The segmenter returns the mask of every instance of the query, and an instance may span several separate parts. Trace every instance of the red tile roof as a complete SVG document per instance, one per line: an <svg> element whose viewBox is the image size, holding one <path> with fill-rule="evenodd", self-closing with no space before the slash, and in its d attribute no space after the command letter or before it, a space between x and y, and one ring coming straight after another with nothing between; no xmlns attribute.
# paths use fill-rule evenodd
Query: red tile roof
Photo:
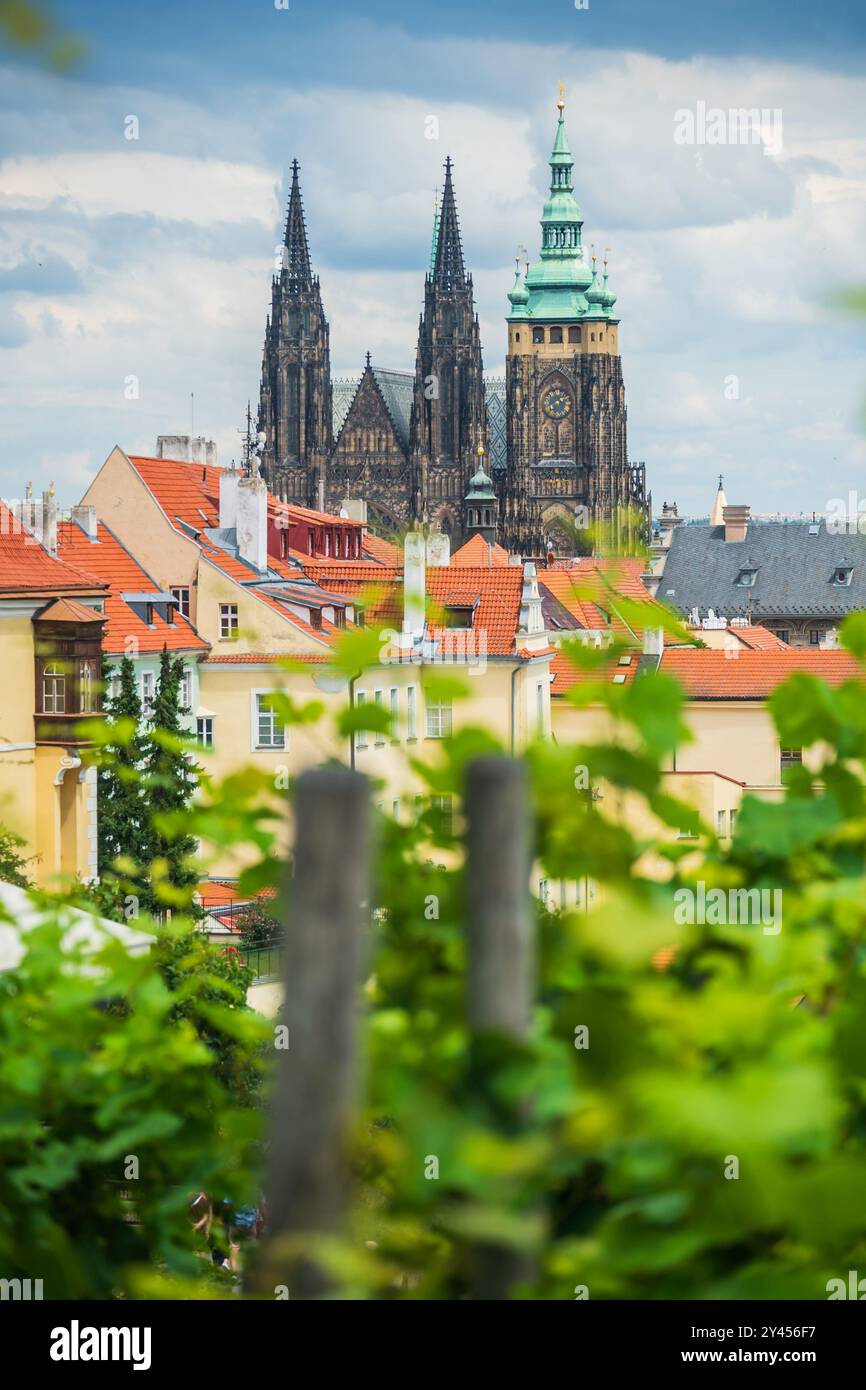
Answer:
<svg viewBox="0 0 866 1390"><path fill-rule="evenodd" d="M565 695L576 686L601 683L612 684L615 677L625 677L615 681L619 685L630 685L634 681L639 667L640 655L638 651L629 654L630 660L627 665L621 665L619 657L615 656L598 667L587 669L576 664L568 651L558 649L551 663L551 671L554 676L554 680L551 686L551 697L560 697Z"/></svg>
<svg viewBox="0 0 866 1390"><path fill-rule="evenodd" d="M24 529L5 503L0 502L0 593L45 595L78 592L101 596L104 590L103 582L97 575L61 558L52 556L36 538Z"/></svg>
<svg viewBox="0 0 866 1390"><path fill-rule="evenodd" d="M103 636L103 650L109 654L125 654L129 637L134 638L141 652L160 652L164 646L171 650L206 651L209 647L188 621L175 610L175 621L170 625L155 611L152 625L148 625L122 598L123 593L159 592L158 586L104 523L100 522L97 529L97 542L92 542L76 522L67 521L58 523L58 553L63 558L90 568L110 588L105 600L106 625Z"/></svg>
<svg viewBox="0 0 866 1390"><path fill-rule="evenodd" d="M379 563L389 565L397 565L402 564L402 553L400 547L367 531L363 539L362 551L365 556Z"/></svg>
<svg viewBox="0 0 866 1390"><path fill-rule="evenodd" d="M491 656L509 656L515 653L515 637L518 629L523 583L522 567L465 568L449 566L427 568L427 593L433 607L458 606L471 606L476 604L472 628L475 643L474 652L480 651L480 638L483 633L487 654ZM458 650L461 633L457 630L428 623L428 637L441 641L445 647L450 643Z"/></svg>
<svg viewBox="0 0 866 1390"><path fill-rule="evenodd" d="M807 672L820 677L834 687L849 679L864 679L863 667L845 651L800 650L788 647L784 650L760 650L724 651L709 649L665 648L660 669L679 678L688 697L694 700L761 700L766 698L793 672Z"/></svg>
<svg viewBox="0 0 866 1390"><path fill-rule="evenodd" d="M508 565L509 561L508 551L500 545L487 542L479 535L475 535L451 555L450 564L456 567L496 567Z"/></svg>

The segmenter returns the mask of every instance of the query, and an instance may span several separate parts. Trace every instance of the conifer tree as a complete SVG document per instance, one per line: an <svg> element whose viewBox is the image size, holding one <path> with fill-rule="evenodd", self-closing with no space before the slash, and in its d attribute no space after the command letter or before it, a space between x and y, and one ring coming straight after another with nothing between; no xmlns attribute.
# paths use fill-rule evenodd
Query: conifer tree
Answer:
<svg viewBox="0 0 866 1390"><path fill-rule="evenodd" d="M198 876L193 860L196 850L196 838L184 833L168 833L157 823L159 816L183 811L187 808L199 785L201 770L191 759L184 745L189 735L181 720L188 711L181 704L182 659L172 657L165 646L162 653L146 742L142 784L149 820L149 861L147 881L142 897L142 906L155 914L162 914L167 907L189 911L189 891L197 884ZM165 893L158 893L158 884L164 885Z"/></svg>
<svg viewBox="0 0 866 1390"><path fill-rule="evenodd" d="M103 661L103 705L110 741L105 745L98 772L98 865L100 876L110 869L119 856L145 864L149 857L148 843L149 831L141 790L141 774L145 753L144 741L141 734L141 707L134 664L127 655L116 668Z"/></svg>

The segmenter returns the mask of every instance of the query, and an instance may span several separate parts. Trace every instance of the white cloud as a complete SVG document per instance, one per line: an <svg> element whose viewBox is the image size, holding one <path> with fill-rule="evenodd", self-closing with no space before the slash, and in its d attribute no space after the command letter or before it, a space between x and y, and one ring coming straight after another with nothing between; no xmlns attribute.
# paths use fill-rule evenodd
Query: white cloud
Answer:
<svg viewBox="0 0 866 1390"><path fill-rule="evenodd" d="M197 425L216 437L225 455L238 454L237 426L257 389L274 242L283 214L286 165L298 154L315 267L321 275L335 374L358 374L367 348L379 365L412 368L429 244L433 193L446 153L453 157L464 244L474 276L487 369L502 371L513 250L519 241L535 256L555 114L549 73L562 74L569 90L567 117L586 244L610 245L629 403L630 453L648 461L655 498L675 492L682 510L705 508L719 470L734 494L770 510L781 480L798 507L814 506L813 490L843 494L863 465L855 414L862 372L851 350L857 330L832 314L833 287L858 281L866 229L866 128L862 84L851 77L783 63L669 62L656 57L512 45L399 40L390 34L395 63L427 96L331 88L238 88L231 106L83 85L68 90L62 123L47 79L19 78L18 152L0 164L0 267L61 258L78 272L78 291L0 294L0 398L6 467L0 485L13 488L23 459L31 471L42 466L46 438L68 501L116 442L149 450L156 435L185 429L194 390ZM673 141L675 111L701 100L720 106L781 108L785 142L778 160L751 146L681 147ZM141 142L122 142L123 114L141 114ZM141 378L140 400L125 401L122 381L129 372ZM739 399L726 399L725 382L738 377ZM439 121L439 139L426 139L431 114ZM446 70L448 100L435 96Z"/></svg>

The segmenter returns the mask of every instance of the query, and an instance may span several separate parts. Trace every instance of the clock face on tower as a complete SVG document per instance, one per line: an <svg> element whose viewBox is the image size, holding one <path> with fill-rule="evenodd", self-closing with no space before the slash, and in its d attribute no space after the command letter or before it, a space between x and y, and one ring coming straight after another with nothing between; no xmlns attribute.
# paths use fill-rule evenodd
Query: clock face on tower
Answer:
<svg viewBox="0 0 866 1390"><path fill-rule="evenodd" d="M571 414L572 408L572 401L568 393L561 389L553 389L544 397L542 408L545 414L551 419L557 421L563 420Z"/></svg>

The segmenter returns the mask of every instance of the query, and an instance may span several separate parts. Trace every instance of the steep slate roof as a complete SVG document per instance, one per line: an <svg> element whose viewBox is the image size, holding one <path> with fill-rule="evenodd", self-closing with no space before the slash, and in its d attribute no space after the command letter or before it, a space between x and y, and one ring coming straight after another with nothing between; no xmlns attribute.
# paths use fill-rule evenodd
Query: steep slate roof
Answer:
<svg viewBox="0 0 866 1390"><path fill-rule="evenodd" d="M402 446L408 450L410 443L410 420L414 389L414 374L407 372L372 368ZM490 457L490 467L496 474L505 470L507 458L506 385L504 377L486 377L485 386ZM335 440L339 437L360 382L360 377L336 379L332 381L332 432Z"/></svg>
<svg viewBox="0 0 866 1390"><path fill-rule="evenodd" d="M159 587L103 522L98 523L97 541L93 543L75 521L65 521L58 524L58 550L62 557L90 568L110 587L105 602L106 625L102 643L105 653L124 653L127 638L135 637L141 652L160 652L165 645L169 650L208 651L208 646L185 617L175 610L175 623L169 624L155 611L152 625L148 625L122 597L124 593L156 593Z"/></svg>
<svg viewBox="0 0 866 1390"><path fill-rule="evenodd" d="M401 445L407 451L410 446L410 430L411 413L414 395L414 377L413 373L373 368L373 375L378 385Z"/></svg>
<svg viewBox="0 0 866 1390"><path fill-rule="evenodd" d="M677 678L682 684L688 697L693 700L738 700L757 701L765 699L794 672L807 672L820 677L833 687L846 680L865 677L862 666L846 651L798 649L788 647L784 650L739 651L733 659L728 652L710 649L665 648L660 669Z"/></svg>
<svg viewBox="0 0 866 1390"><path fill-rule="evenodd" d="M829 534L825 522L750 522L743 542L724 542L724 527L681 525L675 529L656 596L687 616L695 607L702 618L711 609L720 616L809 617L841 618L855 610L866 608L866 535ZM831 581L834 570L846 563L854 566L850 587L834 586ZM741 569L753 567L758 571L753 588L735 584ZM810 525L818 526L816 534L810 534Z"/></svg>
<svg viewBox="0 0 866 1390"><path fill-rule="evenodd" d="M76 591L101 596L104 592L104 583L96 574L49 554L39 540L24 529L5 503L0 500L0 593L14 594L21 593L47 594Z"/></svg>

